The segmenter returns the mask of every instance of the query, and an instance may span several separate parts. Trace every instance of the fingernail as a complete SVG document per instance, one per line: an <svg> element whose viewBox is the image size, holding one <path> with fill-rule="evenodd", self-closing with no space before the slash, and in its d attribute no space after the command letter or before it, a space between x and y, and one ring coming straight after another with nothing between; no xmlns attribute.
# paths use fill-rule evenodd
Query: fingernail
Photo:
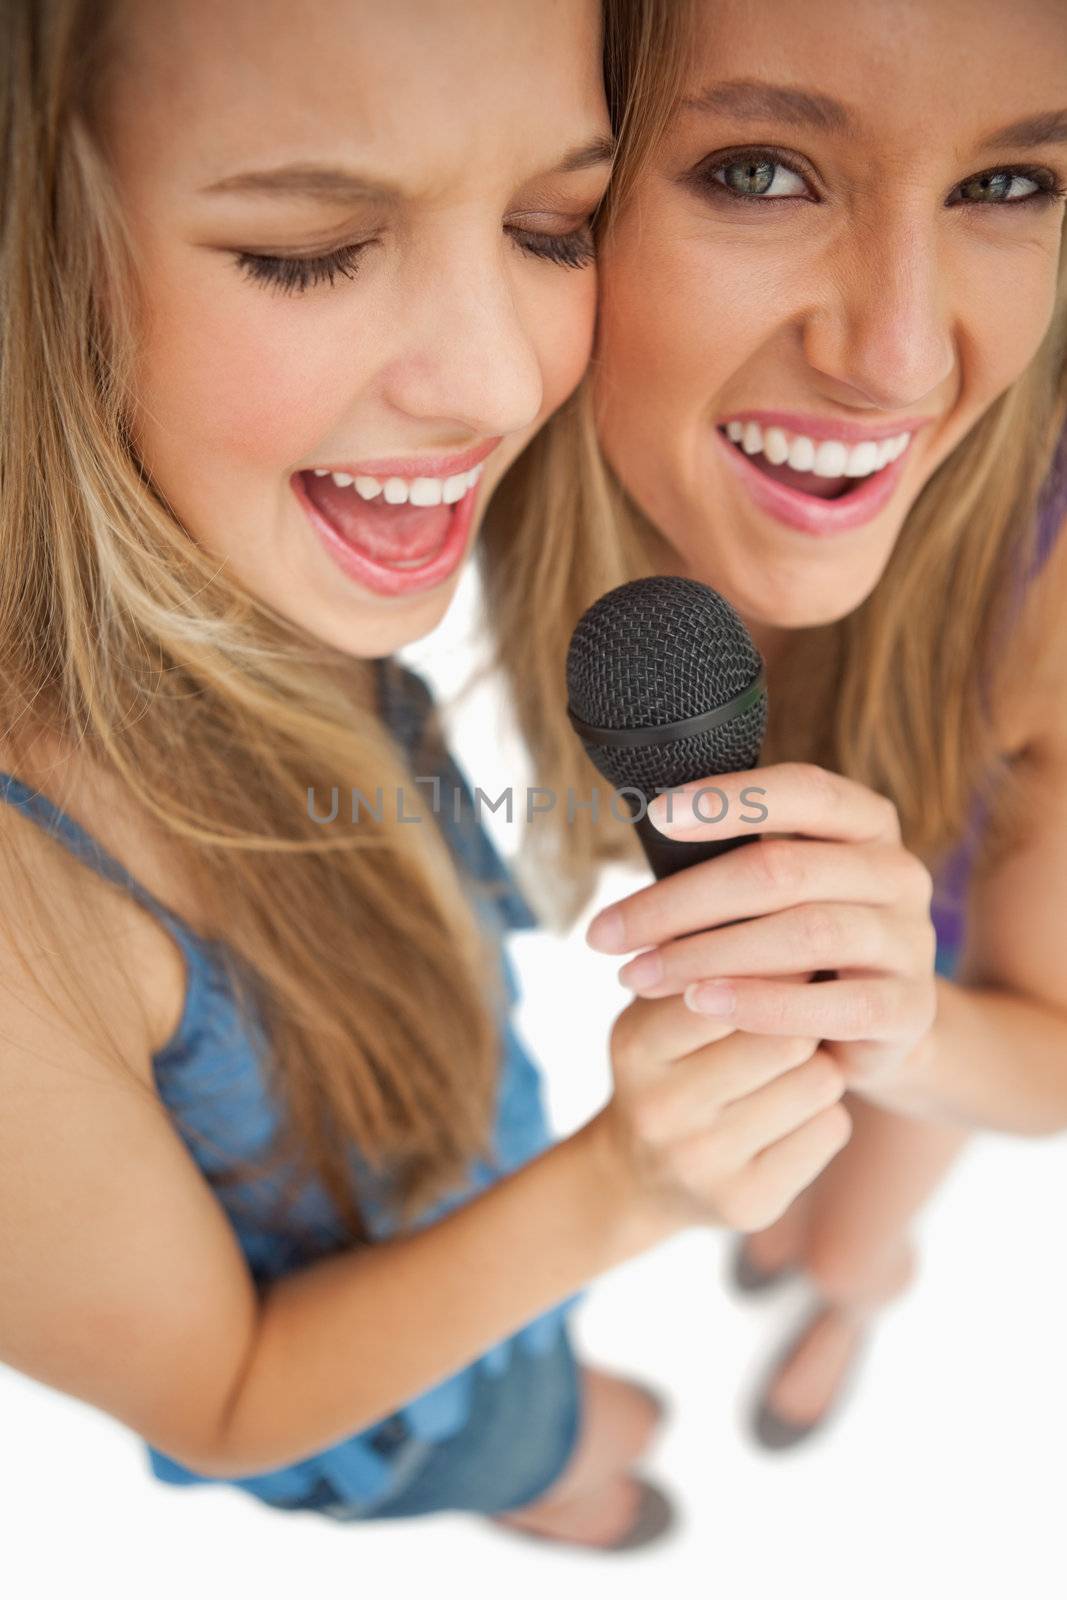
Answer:
<svg viewBox="0 0 1067 1600"><path fill-rule="evenodd" d="M668 821L666 800L665 796L659 796L648 804L647 815L649 819L656 828L663 831L670 825Z"/></svg>
<svg viewBox="0 0 1067 1600"><path fill-rule="evenodd" d="M636 987L654 984L662 977L662 960L657 952L647 952L628 963L619 971L619 982L628 987Z"/></svg>
<svg viewBox="0 0 1067 1600"><path fill-rule="evenodd" d="M688 829L694 826L701 819L693 813L693 793L683 788L674 788L658 795L648 805L647 814L657 828L663 831L668 831L674 828Z"/></svg>
<svg viewBox="0 0 1067 1600"><path fill-rule="evenodd" d="M622 915L616 908L609 907L596 915L589 926L586 935L586 942L592 949L606 953L614 953L624 948L624 932Z"/></svg>
<svg viewBox="0 0 1067 1600"><path fill-rule="evenodd" d="M685 1002L689 1008L703 1014L722 1016L728 1015L734 1011L736 1004L736 991L729 983L715 980L691 985L684 992Z"/></svg>

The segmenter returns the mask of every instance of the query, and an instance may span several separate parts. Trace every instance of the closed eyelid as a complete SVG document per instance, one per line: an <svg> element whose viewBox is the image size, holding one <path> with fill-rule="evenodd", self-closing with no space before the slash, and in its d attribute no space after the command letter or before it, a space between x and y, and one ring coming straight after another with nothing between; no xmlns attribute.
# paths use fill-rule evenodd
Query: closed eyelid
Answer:
<svg viewBox="0 0 1067 1600"><path fill-rule="evenodd" d="M576 210L550 210L542 209L511 212L504 219L504 226L529 231L538 231L547 228L576 228L589 220L595 208L590 207Z"/></svg>

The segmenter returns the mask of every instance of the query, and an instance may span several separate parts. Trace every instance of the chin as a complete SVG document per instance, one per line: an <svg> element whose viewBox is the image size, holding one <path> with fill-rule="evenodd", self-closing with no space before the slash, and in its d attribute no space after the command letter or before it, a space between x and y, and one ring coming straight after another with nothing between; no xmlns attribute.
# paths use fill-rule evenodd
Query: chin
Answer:
<svg viewBox="0 0 1067 1600"><path fill-rule="evenodd" d="M448 604L436 598L433 607L422 607L415 615L409 608L405 613L389 617L364 611L361 615L297 616L289 615L289 619L320 644L356 660L373 660L385 658L429 634L440 623Z"/></svg>

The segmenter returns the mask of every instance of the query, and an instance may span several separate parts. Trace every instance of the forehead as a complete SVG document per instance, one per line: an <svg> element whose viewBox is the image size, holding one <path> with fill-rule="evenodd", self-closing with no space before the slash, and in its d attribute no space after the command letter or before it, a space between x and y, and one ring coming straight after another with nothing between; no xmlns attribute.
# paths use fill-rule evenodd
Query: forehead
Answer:
<svg viewBox="0 0 1067 1600"><path fill-rule="evenodd" d="M111 27L110 75L101 117L121 150L167 156L195 185L251 163L268 151L280 160L326 150L398 173L415 160L424 171L431 151L443 172L457 162L481 164L557 151L571 139L606 131L601 75L599 5L591 0L251 0L117 0Z"/></svg>
<svg viewBox="0 0 1067 1600"><path fill-rule="evenodd" d="M692 64L684 90L688 98L717 83L752 80L819 91L844 104L852 114L847 129L829 115L823 131L872 138L887 135L913 143L928 131L960 128L962 142L1026 114L1058 109L1067 104L1067 0L802 0L693 0ZM738 94L733 104L723 96L721 109L756 122L757 100ZM762 121L793 121L785 104Z"/></svg>

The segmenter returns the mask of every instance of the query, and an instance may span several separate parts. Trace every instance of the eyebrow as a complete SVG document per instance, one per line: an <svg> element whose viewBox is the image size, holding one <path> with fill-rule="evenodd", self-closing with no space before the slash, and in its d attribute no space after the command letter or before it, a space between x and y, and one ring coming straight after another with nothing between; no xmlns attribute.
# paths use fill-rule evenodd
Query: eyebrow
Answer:
<svg viewBox="0 0 1067 1600"><path fill-rule="evenodd" d="M311 198L340 203L369 200L394 201L401 195L397 187L371 179L350 169L297 163L275 168L229 175L203 187L199 192L209 194L246 193ZM570 148L552 170L552 174L577 172L612 161L615 151L614 140L598 138L585 144Z"/></svg>
<svg viewBox="0 0 1067 1600"><path fill-rule="evenodd" d="M772 119L798 126L811 125L830 132L844 131L852 126L851 113L839 102L818 92L746 79L725 81L707 87L683 101L683 108L707 112L722 112L753 121Z"/></svg>
<svg viewBox="0 0 1067 1600"><path fill-rule="evenodd" d="M1039 114L1011 124L988 136L982 142L982 148L1009 148L1021 146L1067 143L1067 109Z"/></svg>
<svg viewBox="0 0 1067 1600"><path fill-rule="evenodd" d="M753 121L775 120L794 126L812 126L826 132L845 133L855 130L855 120L847 107L839 101L815 91L745 79L710 85L683 101L683 109L726 114ZM978 146L983 149L1000 149L1067 142L1067 109L1037 114L1012 123L984 137Z"/></svg>

